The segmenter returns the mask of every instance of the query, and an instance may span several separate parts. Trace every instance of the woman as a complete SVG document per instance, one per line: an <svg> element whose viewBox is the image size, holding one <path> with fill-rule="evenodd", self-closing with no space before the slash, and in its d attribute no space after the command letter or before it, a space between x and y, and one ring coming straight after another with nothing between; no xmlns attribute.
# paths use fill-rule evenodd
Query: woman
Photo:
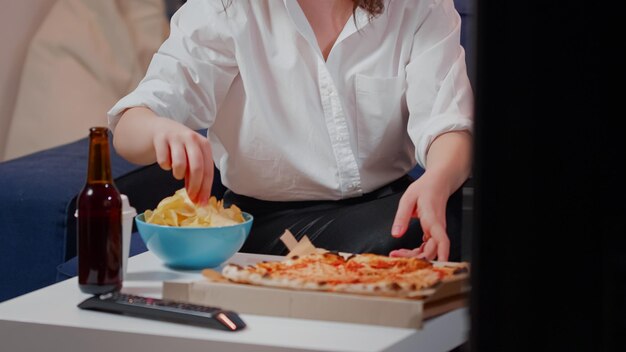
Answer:
<svg viewBox="0 0 626 352"><path fill-rule="evenodd" d="M241 251L281 254L286 250L278 238L287 227L298 237L306 234L316 246L339 251L386 253L443 260L449 260L450 242L446 229L446 205L449 197L465 182L470 172L473 99L459 37L460 19L451 0L406 1L336 0L233 1L225 4L218 0L189 0L172 18L170 35L153 58L147 74L137 88L108 111L116 151L133 163L156 163L184 181L191 199L202 204L210 197L214 162L228 190L223 199L255 215L254 228ZM426 170L416 181L405 176L417 163ZM208 127L207 138L193 131Z"/></svg>

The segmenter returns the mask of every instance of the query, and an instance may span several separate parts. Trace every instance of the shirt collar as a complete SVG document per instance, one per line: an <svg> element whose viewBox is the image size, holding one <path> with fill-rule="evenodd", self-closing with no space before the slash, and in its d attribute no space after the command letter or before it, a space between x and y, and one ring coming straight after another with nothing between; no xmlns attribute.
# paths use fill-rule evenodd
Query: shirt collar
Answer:
<svg viewBox="0 0 626 352"><path fill-rule="evenodd" d="M297 0L283 0L285 4L286 8L288 14L298 31L309 43L313 47L319 52L319 46L316 39L314 32L301 8L297 2Z"/></svg>
<svg viewBox="0 0 626 352"><path fill-rule="evenodd" d="M358 6L357 8L346 24L344 28L337 39L335 45L336 45L356 32L369 24L369 14L365 10Z"/></svg>

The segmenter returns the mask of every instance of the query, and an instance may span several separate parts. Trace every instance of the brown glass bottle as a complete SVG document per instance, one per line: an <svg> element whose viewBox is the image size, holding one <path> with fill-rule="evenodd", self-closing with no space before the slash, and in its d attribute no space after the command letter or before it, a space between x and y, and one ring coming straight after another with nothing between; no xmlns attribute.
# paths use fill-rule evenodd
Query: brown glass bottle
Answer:
<svg viewBox="0 0 626 352"><path fill-rule="evenodd" d="M78 277L80 290L85 293L98 294L119 290L122 286L122 205L121 196L113 181L111 167L108 136L108 128L104 127L90 127L88 167L86 184L77 197L77 230L78 264Z"/></svg>

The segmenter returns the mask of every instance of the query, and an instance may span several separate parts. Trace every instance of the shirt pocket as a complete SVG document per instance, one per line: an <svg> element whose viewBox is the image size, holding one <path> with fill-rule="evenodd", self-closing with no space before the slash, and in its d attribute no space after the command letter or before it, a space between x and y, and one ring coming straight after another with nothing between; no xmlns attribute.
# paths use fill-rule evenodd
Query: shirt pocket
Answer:
<svg viewBox="0 0 626 352"><path fill-rule="evenodd" d="M387 77L371 77L357 73L355 80L357 119L356 123L357 131L358 155L361 159L370 158L391 157L397 154L403 147L401 142L406 134L406 125L408 118L408 111L406 107L405 90L405 76Z"/></svg>

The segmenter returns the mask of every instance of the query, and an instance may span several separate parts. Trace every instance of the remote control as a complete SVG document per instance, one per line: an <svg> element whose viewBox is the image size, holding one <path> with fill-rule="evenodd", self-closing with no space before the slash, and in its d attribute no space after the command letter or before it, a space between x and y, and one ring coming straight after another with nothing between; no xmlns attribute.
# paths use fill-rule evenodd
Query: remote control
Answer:
<svg viewBox="0 0 626 352"><path fill-rule="evenodd" d="M220 308L146 297L135 295L125 294L118 292L105 293L107 294L96 295L85 300L77 306L82 309L92 310L173 322L193 325L229 331L235 331L243 329L246 325L242 319L234 312L220 309Z"/></svg>

